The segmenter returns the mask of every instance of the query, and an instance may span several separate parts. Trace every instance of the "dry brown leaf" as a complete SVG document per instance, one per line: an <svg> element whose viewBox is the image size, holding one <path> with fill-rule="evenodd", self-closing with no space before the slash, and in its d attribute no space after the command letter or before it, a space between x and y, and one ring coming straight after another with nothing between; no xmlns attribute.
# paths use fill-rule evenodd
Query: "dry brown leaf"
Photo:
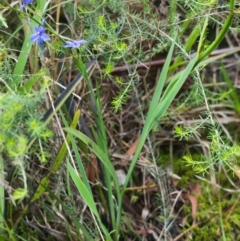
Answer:
<svg viewBox="0 0 240 241"><path fill-rule="evenodd" d="M182 219L181 224L183 228L187 222L188 216L186 216Z"/></svg>
<svg viewBox="0 0 240 241"><path fill-rule="evenodd" d="M191 202L192 210L192 214L193 222L192 226L193 225L195 224L197 211L198 206L198 202L196 197L190 194L186 194L185 197Z"/></svg>
<svg viewBox="0 0 240 241"><path fill-rule="evenodd" d="M127 151L125 154L129 156L133 156L137 148L139 142L139 138L137 139L136 139L134 143L132 145Z"/></svg>
<svg viewBox="0 0 240 241"><path fill-rule="evenodd" d="M96 172L97 168L97 161L95 156L92 156L92 157L88 165L87 166L86 173L87 177L90 182L94 183L95 179Z"/></svg>
<svg viewBox="0 0 240 241"><path fill-rule="evenodd" d="M139 142L139 138L137 138L133 144L131 146L126 152L125 155L130 157L133 156L137 148ZM122 163L123 165L127 165L129 163L125 160L127 159L122 159Z"/></svg>
<svg viewBox="0 0 240 241"><path fill-rule="evenodd" d="M197 211L198 206L198 202L197 197L190 194L187 194L186 197L190 200L192 207L192 212L193 224L191 225L194 225L195 224ZM201 195L201 185L198 183L190 183L189 186L190 189L192 194L197 195Z"/></svg>
<svg viewBox="0 0 240 241"><path fill-rule="evenodd" d="M189 186L190 189L192 194L201 195L201 185L198 183L190 183Z"/></svg>
<svg viewBox="0 0 240 241"><path fill-rule="evenodd" d="M146 236L148 234L148 230L145 228L143 228L137 231L137 233L141 235Z"/></svg>
<svg viewBox="0 0 240 241"><path fill-rule="evenodd" d="M236 176L240 179L240 168L238 166L234 166L234 172Z"/></svg>

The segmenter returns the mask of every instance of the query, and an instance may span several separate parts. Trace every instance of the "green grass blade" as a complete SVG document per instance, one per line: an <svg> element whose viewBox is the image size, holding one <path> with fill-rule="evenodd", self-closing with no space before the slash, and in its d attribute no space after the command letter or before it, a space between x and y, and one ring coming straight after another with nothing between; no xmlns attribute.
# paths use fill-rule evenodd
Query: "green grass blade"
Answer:
<svg viewBox="0 0 240 241"><path fill-rule="evenodd" d="M72 128L64 128L67 132L75 136L81 140L87 145L88 145L91 150L101 161L104 165L104 166L108 171L111 175L113 179L115 187L119 189L119 185L118 180L115 173L115 170L110 160L109 159L108 154L105 153L97 144L84 134Z"/></svg>
<svg viewBox="0 0 240 241"><path fill-rule="evenodd" d="M181 74L180 77L176 76L169 84L163 95L157 108L155 114L154 119L157 120L162 117L165 112L168 108L174 99L184 83L193 69L197 60L197 57L195 57L195 58L191 60L187 67L185 69Z"/></svg>
<svg viewBox="0 0 240 241"><path fill-rule="evenodd" d="M78 190L78 191L86 205L88 206L91 211L96 217L101 228L105 235L105 237L110 238L110 234L108 232L106 228L102 222L96 207L96 205L94 201L93 196L88 190L84 183L74 169L70 163L68 161L67 166L68 172L69 172Z"/></svg>
<svg viewBox="0 0 240 241"><path fill-rule="evenodd" d="M142 131L138 145L131 163L123 186L119 200L119 211L117 214L117 223L120 223L121 217L121 213L123 197L126 188L130 180L132 173L137 162L138 158L148 136L148 135L152 128L154 123L155 110L157 107L159 98L163 88L163 86L166 81L172 55L174 49L175 41L174 41L168 54L167 59L163 67L163 69L159 79L158 82L162 82L163 83L158 83L153 96L153 99L150 104L149 110L147 114L146 120Z"/></svg>
<svg viewBox="0 0 240 241"><path fill-rule="evenodd" d="M113 172L109 172L109 170L105 168L102 168L103 175L102 180L104 177L104 185L106 185L107 191L103 190L104 194L108 200L108 207L109 213L111 220L112 229L115 230L113 234L115 238L116 241L117 239L119 230L116 226L116 217L115 206L113 198L113 187L111 179L111 176L114 176L114 179L117 180L117 176L115 171ZM97 97L98 95L96 106L97 111L97 115L95 115L95 118L97 123L97 127L98 129L96 134L95 132L95 139L97 143L98 146L108 155L107 137L106 135L105 126L103 121L102 112L100 101L100 96L98 90L97 93ZM119 189L119 185L115 186L115 190L117 195L120 195ZM109 156L108 159L109 161Z"/></svg>
<svg viewBox="0 0 240 241"><path fill-rule="evenodd" d="M140 140L134 156L128 171L125 182L123 186L123 189L122 196L124 192L130 179L134 168L136 164L138 157L147 137L154 123L155 117L154 119L156 109L159 101L160 95L159 91L162 92L162 90L163 86L166 81L169 68L172 55L174 48L175 42L173 42L170 50L168 54L166 62L164 64L162 72L157 82L161 82L162 83L158 83L154 93L153 98L150 104L149 111L148 111L144 127L140 137Z"/></svg>
<svg viewBox="0 0 240 241"><path fill-rule="evenodd" d="M83 75L89 89L91 102L97 128L96 132L93 132L97 145L106 155L105 159L98 158L102 161L105 160L110 163L109 158L107 153L108 153L107 139L105 127L103 120L100 99L100 95L97 90L97 97L94 95L92 87L90 82L83 62L81 58L75 61L80 70ZM113 198L112 185L111 176L115 182L115 190L119 198L120 194L119 187L117 180L117 176L114 170L110 172L108 168L100 168L100 177L102 181L104 186L106 186L107 191L103 189L104 196L107 202L107 206L111 221L111 225L114 231L113 235L116 241L118 236L118 231L119 231L117 227L119 223L116 224L115 204ZM96 89L98 90L98 86Z"/></svg>
<svg viewBox="0 0 240 241"><path fill-rule="evenodd" d="M228 16L222 28L218 34L216 38L206 50L201 54L200 55L197 61L195 66L196 66L200 63L207 57L211 54L211 52L215 50L221 42L225 36L229 29L233 20L234 14L233 12L234 6L235 1L234 0L230 0L230 8Z"/></svg>
<svg viewBox="0 0 240 241"><path fill-rule="evenodd" d="M201 33L198 45L197 54L197 56L199 56L202 50L203 49L204 49L205 40L206 36L206 34L208 23L208 15L205 19Z"/></svg>
<svg viewBox="0 0 240 241"><path fill-rule="evenodd" d="M72 134L68 133L70 138L74 154L75 158L76 158L76 162L77 162L80 173L84 183L86 186L89 192L91 192L91 188L89 184L89 183L85 170L82 160L79 154L78 148L76 142L73 137Z"/></svg>
<svg viewBox="0 0 240 241"><path fill-rule="evenodd" d="M83 199L84 201L90 209L95 215L97 217L100 219L95 203L93 199L93 197L92 193L90 193L88 189L84 183L81 179L80 177L76 172L70 163L68 161L67 166L68 170L77 188L79 193Z"/></svg>
<svg viewBox="0 0 240 241"><path fill-rule="evenodd" d="M40 71L36 74L31 77L25 84L24 82L24 85L19 88L19 92L22 93L29 93L33 87L40 79L42 77L46 74L46 71L42 70Z"/></svg>
<svg viewBox="0 0 240 241"><path fill-rule="evenodd" d="M156 108L161 96L163 88L167 78L169 67L172 59L173 49L174 51L175 42L173 42L170 49L165 62L159 78L157 84L156 88L153 95L150 105L147 117L146 116L147 121L153 114Z"/></svg>
<svg viewBox="0 0 240 241"><path fill-rule="evenodd" d="M28 26L26 32L26 36L24 40L22 48L19 56L18 59L17 63L14 69L13 76L13 80L14 78L15 83L19 83L23 74L23 72L25 68L26 63L30 53L32 45L32 43L30 39L30 35L32 34L32 30L31 30L30 26ZM27 27L27 24L26 25Z"/></svg>

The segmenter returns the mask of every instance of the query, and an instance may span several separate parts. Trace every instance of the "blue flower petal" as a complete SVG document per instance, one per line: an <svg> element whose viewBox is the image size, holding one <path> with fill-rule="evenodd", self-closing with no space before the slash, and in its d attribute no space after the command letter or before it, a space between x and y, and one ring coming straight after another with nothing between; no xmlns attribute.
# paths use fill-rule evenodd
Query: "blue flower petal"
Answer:
<svg viewBox="0 0 240 241"><path fill-rule="evenodd" d="M34 0L22 0L22 6L20 8L21 10L26 11L26 9L27 5L31 4Z"/></svg>
<svg viewBox="0 0 240 241"><path fill-rule="evenodd" d="M88 42L85 40L77 40L75 41L79 46L86 43Z"/></svg>
<svg viewBox="0 0 240 241"><path fill-rule="evenodd" d="M81 45L86 43L88 41L84 40L76 40L72 41L66 41L66 44L62 47L67 48L79 48Z"/></svg>
<svg viewBox="0 0 240 241"><path fill-rule="evenodd" d="M42 38L38 38L38 43L40 46L43 45L44 42Z"/></svg>
<svg viewBox="0 0 240 241"><path fill-rule="evenodd" d="M66 48L71 48L73 46L71 45L67 44L62 47Z"/></svg>
<svg viewBox="0 0 240 241"><path fill-rule="evenodd" d="M31 41L34 42L38 41L39 37L39 34L37 33L35 33L31 35L30 38Z"/></svg>
<svg viewBox="0 0 240 241"><path fill-rule="evenodd" d="M44 41L48 41L52 39L45 33L42 33L41 35L41 39Z"/></svg>
<svg viewBox="0 0 240 241"><path fill-rule="evenodd" d="M34 33L30 36L30 40L33 42L34 42L38 41L39 45L43 45L43 42L51 40L51 38L44 32L46 31L44 27L42 26L40 26L36 27L35 25L34 29Z"/></svg>
<svg viewBox="0 0 240 241"><path fill-rule="evenodd" d="M24 5L25 3L26 5L30 4L35 0L24 0L22 1Z"/></svg>
<svg viewBox="0 0 240 241"><path fill-rule="evenodd" d="M25 11L26 9L26 4L22 4L21 8L20 6L20 10L21 10Z"/></svg>
<svg viewBox="0 0 240 241"><path fill-rule="evenodd" d="M35 32L39 32L39 27L36 27L35 25L34 30Z"/></svg>

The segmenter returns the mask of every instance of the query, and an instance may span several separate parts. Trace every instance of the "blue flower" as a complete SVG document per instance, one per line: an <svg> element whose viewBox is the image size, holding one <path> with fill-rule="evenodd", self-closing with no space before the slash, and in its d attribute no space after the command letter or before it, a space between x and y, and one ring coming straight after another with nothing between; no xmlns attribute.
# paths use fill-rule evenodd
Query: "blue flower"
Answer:
<svg viewBox="0 0 240 241"><path fill-rule="evenodd" d="M34 27L34 29L35 33L34 33L30 36L30 40L33 42L36 42L37 41L40 46L41 44L42 46L43 42L51 40L49 36L45 33L46 29L45 31L44 27L40 26L38 27Z"/></svg>
<svg viewBox="0 0 240 241"><path fill-rule="evenodd" d="M86 43L88 41L84 40L74 40L70 41L66 41L66 44L62 47L67 48L79 48L81 45Z"/></svg>
<svg viewBox="0 0 240 241"><path fill-rule="evenodd" d="M27 4L26 5L30 4L35 0L22 0L23 4Z"/></svg>
<svg viewBox="0 0 240 241"><path fill-rule="evenodd" d="M22 10L26 10L27 5L31 4L34 0L22 0L22 5L20 9Z"/></svg>

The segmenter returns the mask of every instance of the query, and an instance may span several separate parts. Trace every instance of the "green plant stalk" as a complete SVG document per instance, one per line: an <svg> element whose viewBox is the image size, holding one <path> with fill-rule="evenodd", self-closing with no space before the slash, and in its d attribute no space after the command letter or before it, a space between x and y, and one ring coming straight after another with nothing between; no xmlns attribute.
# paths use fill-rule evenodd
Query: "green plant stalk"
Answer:
<svg viewBox="0 0 240 241"><path fill-rule="evenodd" d="M200 32L200 27L202 23L202 21L200 21L200 23L196 25L191 33L188 38L185 44L184 45L185 51L188 52L190 51L192 46L195 44L198 37L201 31Z"/></svg>
<svg viewBox="0 0 240 241"><path fill-rule="evenodd" d="M79 153L78 147L71 133L69 133L69 138L70 136L71 143L73 150L78 166L78 168L80 172L82 178L89 192L92 192L85 170L84 166Z"/></svg>
<svg viewBox="0 0 240 241"><path fill-rule="evenodd" d="M233 13L235 1L234 0L230 0L229 7L230 5L229 12L228 16L221 30L214 41L213 42L202 54L201 53L194 67L198 65L200 63L206 58L216 49L223 39L228 31L230 27L234 16L234 11Z"/></svg>
<svg viewBox="0 0 240 241"><path fill-rule="evenodd" d="M98 145L87 136L84 134L72 128L65 128L65 130L69 133L67 134L72 134L81 140L87 145L88 145L91 150L99 159L103 163L105 168L111 176L114 182L117 191L119 185L118 182L114 168L110 160L109 159L108 154L101 149ZM98 217L100 215L96 215L97 218L101 227L103 227L102 231L105 233L105 227L101 221ZM79 181L78 185L85 185L81 182L83 181ZM93 202L89 203L92 204L92 203Z"/></svg>
<svg viewBox="0 0 240 241"><path fill-rule="evenodd" d="M200 63L199 64L198 66L201 67L203 67L210 63L212 63L216 61L224 58L231 55L236 53L239 52L240 52L240 47L235 47L237 48L233 48L232 50L230 49L229 51L222 54L216 55L208 58L204 60Z"/></svg>
<svg viewBox="0 0 240 241"><path fill-rule="evenodd" d="M96 206L94 201L93 196L88 190L83 181L82 181L80 176L78 175L77 174L76 170L74 169L70 163L69 161L67 164L68 173L69 172L77 188L79 193L88 207L89 207L91 211L96 217L100 219Z"/></svg>
<svg viewBox="0 0 240 241"><path fill-rule="evenodd" d="M126 179L122 190L121 197L121 201L118 207L122 208L122 201L125 190L130 179L140 153L145 142L148 136L156 121L160 119L170 105L180 89L191 72L197 60L196 56L194 59L192 59L186 68L181 74L179 78L178 74L177 77L171 81L160 100L158 104L156 100L158 98L157 94L161 95L162 89L162 85L160 82L165 82L167 77L168 70L171 62L166 60L161 74L155 91L150 106L143 129L138 146L135 153L128 171ZM172 54L174 47L174 41L167 57L167 58L171 59ZM120 221L120 213L117 218L117 222ZM160 92L157 91L160 90Z"/></svg>
<svg viewBox="0 0 240 241"><path fill-rule="evenodd" d="M206 35L207 28L208 24L208 18L209 20L208 15L205 19L203 26L203 29L202 29L199 41L197 52L197 56L199 56L201 51L204 47L204 42Z"/></svg>
<svg viewBox="0 0 240 241"><path fill-rule="evenodd" d="M94 134L95 139L98 146L106 153L108 153L107 140L104 123L103 121L100 101L100 95L98 91L97 94L97 99L95 96L93 92L92 87L88 78L88 73L87 75L86 69L80 57L77 61L75 61L77 65L82 73L87 84L89 90L91 94L90 98L92 103L92 107L94 114L95 119L97 123L97 130ZM118 234L119 229L116 226L116 215L112 189L111 176L115 175L114 179L117 180L117 177L115 171L109 174L109 170L100 166L100 173L102 181L104 186L106 185L107 192L103 191L106 197L108 205L109 213L111 220L111 225L114 231L113 235L115 240L117 240ZM119 185L117 185L118 181L115 185L117 196L118 198L120 193L119 189ZM101 165L101 163L98 164Z"/></svg>
<svg viewBox="0 0 240 241"><path fill-rule="evenodd" d="M189 75L191 73L192 69L195 64L196 60L196 58L194 58L189 64L181 75L181 76L174 79L171 82L168 86L162 97L155 110L152 111L151 106L149 109L144 127L141 135L139 144L129 168L125 182L123 186L123 193L126 188L131 176L133 170L135 165L136 165L137 159L149 133L157 120L162 117L165 112L170 105L173 100L182 86L186 79Z"/></svg>
<svg viewBox="0 0 240 241"><path fill-rule="evenodd" d="M198 37L200 33L200 27L202 23L202 20L200 23L196 25L191 33L188 38L185 44L184 43L184 48L186 52L189 52L191 48L196 41L196 40ZM170 67L170 74L173 71L179 66L183 64L186 64L186 61L183 60L181 56L178 56L175 60L173 64Z"/></svg>
<svg viewBox="0 0 240 241"><path fill-rule="evenodd" d="M93 196L91 193L89 193L84 183L81 179L77 174L75 170L68 161L67 166L68 172L69 172L71 177L77 188L80 195L93 214L97 217L98 223L100 223L101 228L106 236L109 236L109 234L107 230L102 223L100 218L94 201Z"/></svg>
<svg viewBox="0 0 240 241"><path fill-rule="evenodd" d="M196 41L199 36L201 32L200 29L201 23L202 25L203 20L198 23L191 32L184 45L184 48L186 52L189 52L191 48L196 42ZM186 62L181 56L177 56L175 60L171 66L170 66L168 75L170 76L173 71L179 66L187 64L186 63ZM184 22L183 26L185 27L184 30L186 29L185 24L188 23L187 25L187 27L190 22L191 21L187 21L186 23ZM184 31L181 31L181 33L182 35Z"/></svg>
<svg viewBox="0 0 240 241"><path fill-rule="evenodd" d="M119 210L117 216L117 223L118 227L120 227L122 211L122 205L124 193L129 182L134 168L136 164L138 157L145 142L149 133L152 128L154 123L153 122L155 114L155 109L157 108L165 82L166 82L168 72L171 61L174 48L175 44L175 40L174 40L171 47L166 59L166 60L161 73L155 90L153 96L146 119L141 136L140 135L140 140L137 148L130 166L123 186L120 194L119 203Z"/></svg>
<svg viewBox="0 0 240 241"><path fill-rule="evenodd" d="M107 138L105 130L105 128L102 116L102 111L100 101L100 95L98 90L97 93L98 98L96 103L97 113L96 117L95 117L97 121L98 133L94 134L96 135L96 140L97 144L101 147L104 152L108 153ZM117 240L118 234L118 230L116 227L116 218L115 205L114 205L112 185L110 173L103 168L103 178L105 178L105 182L107 190L107 195L109 207L110 214L109 214L111 218L112 227L114 231L113 235L115 240ZM119 190L118 186L115 187L117 193L117 197L119 194Z"/></svg>
<svg viewBox="0 0 240 241"><path fill-rule="evenodd" d="M72 128L64 128L67 132L75 136L85 143L85 144L89 146L89 148L101 161L101 163L103 163L105 171L109 175L110 175L114 183L114 186L117 193L117 196L118 198L120 195L118 193L120 193L119 189L119 185L115 170L110 160L109 159L108 152L106 152L98 145L87 136L84 134ZM117 233L119 231L117 230L113 230Z"/></svg>
<svg viewBox="0 0 240 241"><path fill-rule="evenodd" d="M231 25L234 14L233 12L234 6L234 2L236 1L230 1L230 12L227 19L226 20L224 25L216 39L214 41L208 48L204 53L200 54L200 52L203 46L204 36L205 36L208 20L208 18L205 19L203 30L202 29L198 47L197 55L200 56L197 61L194 67L195 67L200 64L204 66L210 62L212 62L217 59L223 58L223 57L228 55L234 53L235 51L232 51L222 55L216 56L214 56L208 59L204 59L206 58L210 55L221 42L228 30ZM170 68L171 70L175 68L173 67L176 66L184 64L185 62L180 63L182 62L177 63L176 60L173 65ZM187 48L187 44L185 44L185 48ZM239 51L239 50L236 49L236 51Z"/></svg>
<svg viewBox="0 0 240 241"><path fill-rule="evenodd" d="M169 67L170 66L173 53L175 44L175 38L170 49L165 62L162 70L158 80L157 85L154 92L150 105L148 113L146 119L146 123L150 122L157 106L161 97L162 91L167 79L167 78Z"/></svg>
<svg viewBox="0 0 240 241"><path fill-rule="evenodd" d="M207 58L200 63L199 62L198 67L205 67L207 64L215 62L218 60L219 60L236 53L239 52L240 52L240 47L234 47L236 48L231 48L229 51L218 55L214 55L210 57ZM187 61L183 61L181 62L180 62L176 65L171 65L169 69L169 71L171 71L180 66L186 65ZM181 70L181 71L172 76L170 76L166 83L167 83L177 75L178 75L184 70Z"/></svg>
<svg viewBox="0 0 240 241"><path fill-rule="evenodd" d="M193 66L196 64L197 58L196 56L195 58L191 60L185 69L181 74L179 78L178 76L172 80L169 84L162 97L159 104L158 105L156 110L155 121L159 120L164 114L172 102L182 86L186 80L188 76L189 76L193 69Z"/></svg>
<svg viewBox="0 0 240 241"><path fill-rule="evenodd" d="M89 182L84 168L83 163L79 154L79 148L84 152L82 149L82 146L87 147L84 143L79 140L81 139L77 139L78 141L78 147L74 139L70 133L69 134L69 138L70 136L71 143L75 156L75 158L77 162L79 171L80 171L80 175L82 179L84 184L88 190L89 193L93 196L92 190L89 184ZM99 186L97 186L99 193L98 193L104 207L105 208L107 209L106 201L104 198L104 196L102 190ZM65 118L63 114L60 112L65 127L68 127L68 123ZM68 188L69 192L68 192L70 195L70 185L68 185ZM69 177L69 171L67 174L68 174ZM80 142L81 145L79 145Z"/></svg>
<svg viewBox="0 0 240 241"><path fill-rule="evenodd" d="M36 12L38 12L38 15L34 15L34 21L31 21L31 26L28 24L26 19L23 21L26 21L26 34L18 60L14 69L13 75L13 79L14 79L16 83L19 83L20 79L23 74L24 69L31 50L32 44L33 44L31 40L30 39L30 35L32 34L32 26L37 26L36 25L35 21L38 22L41 22L41 19L44 14L44 7L48 1L46 0L39 0L37 5L36 8Z"/></svg>
<svg viewBox="0 0 240 241"><path fill-rule="evenodd" d="M68 170L77 188L79 193L91 211L96 217L99 225L100 225L101 229L104 233L106 239L107 241L110 237L110 234L102 222L98 212L94 201L93 196L91 193L89 193L86 187L81 179L75 170L69 162L68 161L67 166Z"/></svg>

